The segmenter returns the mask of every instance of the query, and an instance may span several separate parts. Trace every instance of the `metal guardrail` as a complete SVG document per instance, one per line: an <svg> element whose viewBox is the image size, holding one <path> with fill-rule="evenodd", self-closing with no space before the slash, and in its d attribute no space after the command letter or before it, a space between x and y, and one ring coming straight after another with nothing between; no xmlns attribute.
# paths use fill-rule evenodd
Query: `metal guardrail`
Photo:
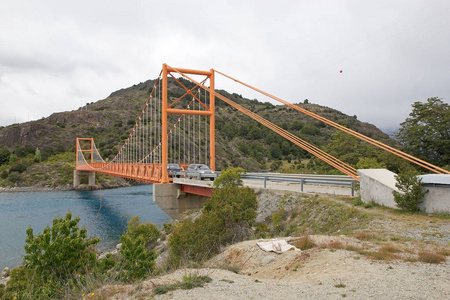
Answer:
<svg viewBox="0 0 450 300"><path fill-rule="evenodd" d="M351 188L351 196L354 196L355 190L355 180L349 176L343 175L325 175L303 174L291 174L269 173L247 173L240 176L244 180L251 180L262 181L264 188L267 188L267 182L274 182L299 183L301 192L303 192L305 183L306 184L337 186L347 187ZM214 179L220 176L220 171L212 174L202 174L195 172L180 171L175 174L181 176L184 180L190 178L194 178L198 180L207 179Z"/></svg>
<svg viewBox="0 0 450 300"><path fill-rule="evenodd" d="M267 186L267 182L278 182L299 183L303 193L304 184L310 184L327 185L336 186L351 187L351 196L354 196L355 184L355 180L349 176L341 175L311 175L295 174L257 173L248 173L241 176L243 180L256 180L263 181L265 189Z"/></svg>

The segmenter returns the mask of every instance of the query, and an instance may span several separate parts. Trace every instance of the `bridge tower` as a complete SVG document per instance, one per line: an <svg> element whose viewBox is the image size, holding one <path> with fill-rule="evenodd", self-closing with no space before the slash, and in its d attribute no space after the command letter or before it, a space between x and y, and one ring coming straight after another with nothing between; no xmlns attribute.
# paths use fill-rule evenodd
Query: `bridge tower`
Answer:
<svg viewBox="0 0 450 300"><path fill-rule="evenodd" d="M169 114L180 115L196 115L209 117L210 121L209 127L210 137L209 135L210 143L210 166L212 170L215 170L215 101L214 70L205 71L171 67L166 64L163 64L162 73L162 106L161 145L162 149L161 168L162 176L161 183L169 183L167 171L168 157L168 124L167 119ZM210 89L209 107L205 106L206 110L178 109L171 108L171 107L168 103L168 95L167 84L168 76L172 73L177 73L183 76L185 74L206 76L209 81ZM195 97L191 90L185 88L188 93Z"/></svg>

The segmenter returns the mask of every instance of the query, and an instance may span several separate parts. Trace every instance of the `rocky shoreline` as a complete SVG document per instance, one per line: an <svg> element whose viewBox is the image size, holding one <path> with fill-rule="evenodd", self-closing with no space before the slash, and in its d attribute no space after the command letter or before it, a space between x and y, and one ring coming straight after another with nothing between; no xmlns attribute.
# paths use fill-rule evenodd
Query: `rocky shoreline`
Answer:
<svg viewBox="0 0 450 300"><path fill-rule="evenodd" d="M26 192L44 192L67 191L86 191L106 189L112 189L133 186L127 183L126 184L108 185L97 185L93 186L85 185L81 185L77 188L75 188L71 185L67 185L52 187L33 186L23 187L0 187L0 193Z"/></svg>

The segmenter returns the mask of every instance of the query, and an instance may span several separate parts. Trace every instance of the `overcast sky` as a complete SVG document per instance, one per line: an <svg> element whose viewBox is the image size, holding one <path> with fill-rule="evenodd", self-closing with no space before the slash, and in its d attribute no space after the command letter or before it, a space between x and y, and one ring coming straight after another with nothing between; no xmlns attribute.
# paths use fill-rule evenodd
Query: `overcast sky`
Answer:
<svg viewBox="0 0 450 300"><path fill-rule="evenodd" d="M197 69L216 69L292 103L302 102L306 98L311 102L337 109L349 115L356 115L359 120L372 123L384 130L396 129L409 114L415 101L425 102L428 97L440 97L448 104L450 97L450 0L361 1L293 1L211 1L133 1L94 1L44 1L2 0L0 6L0 126L39 119L55 112L75 110L85 104L106 98L111 92L157 77L164 62L174 67ZM228 80L218 78L216 88L238 93L252 99L269 100Z"/></svg>

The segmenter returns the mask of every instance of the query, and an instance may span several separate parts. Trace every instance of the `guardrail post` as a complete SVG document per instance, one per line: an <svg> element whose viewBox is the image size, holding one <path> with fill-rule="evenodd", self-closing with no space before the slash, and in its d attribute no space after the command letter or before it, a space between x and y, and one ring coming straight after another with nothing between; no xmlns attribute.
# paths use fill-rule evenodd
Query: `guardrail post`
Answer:
<svg viewBox="0 0 450 300"><path fill-rule="evenodd" d="M264 188L266 188L267 176L264 176Z"/></svg>
<svg viewBox="0 0 450 300"><path fill-rule="evenodd" d="M351 196L354 197L354 188L355 184L353 180L351 186Z"/></svg>
<svg viewBox="0 0 450 300"><path fill-rule="evenodd" d="M300 180L301 184L301 192L303 192L304 179L302 179Z"/></svg>

